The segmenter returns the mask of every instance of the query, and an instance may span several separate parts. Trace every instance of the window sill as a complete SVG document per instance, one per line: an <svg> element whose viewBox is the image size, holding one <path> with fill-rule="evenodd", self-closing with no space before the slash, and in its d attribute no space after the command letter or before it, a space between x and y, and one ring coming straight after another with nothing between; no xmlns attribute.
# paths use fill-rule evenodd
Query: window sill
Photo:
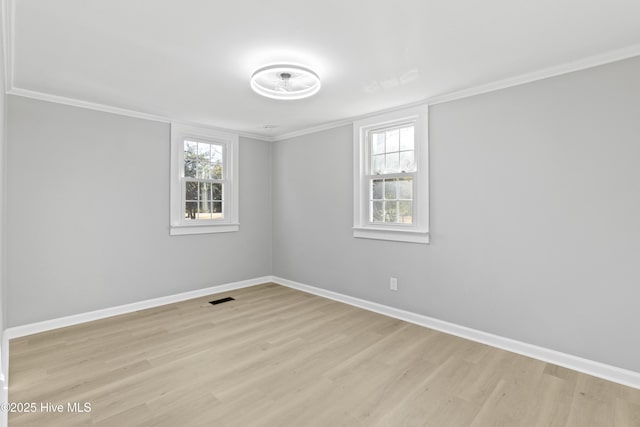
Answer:
<svg viewBox="0 0 640 427"><path fill-rule="evenodd" d="M208 225L170 226L170 235L180 235L203 234L217 233L232 232L239 231L239 224L222 224L218 225Z"/></svg>
<svg viewBox="0 0 640 427"><path fill-rule="evenodd" d="M353 230L353 236L357 238L363 238L379 240L398 241L403 242L425 244L429 244L429 232L424 232L412 230L402 230L394 229L354 227Z"/></svg>

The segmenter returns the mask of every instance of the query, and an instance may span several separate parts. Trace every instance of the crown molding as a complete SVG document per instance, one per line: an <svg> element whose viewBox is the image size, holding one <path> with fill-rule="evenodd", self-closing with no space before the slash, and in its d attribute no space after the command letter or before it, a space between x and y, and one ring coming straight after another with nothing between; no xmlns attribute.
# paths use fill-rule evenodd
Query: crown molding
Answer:
<svg viewBox="0 0 640 427"><path fill-rule="evenodd" d="M66 105L99 111L121 115L148 120L169 123L172 121L167 118L162 116L150 114L103 104L95 103L87 101L40 92L12 87L7 90L7 94L51 102Z"/></svg>
<svg viewBox="0 0 640 427"><path fill-rule="evenodd" d="M373 117L384 114L392 113L396 111L419 107L425 105L432 105L426 100L420 100L420 101L393 107L357 116L353 116L345 119L329 122L315 126L294 131L275 136L273 137L273 141L279 141L317 132L352 124L357 121Z"/></svg>
<svg viewBox="0 0 640 427"><path fill-rule="evenodd" d="M269 136L210 126L195 122L180 122L184 124L235 133L243 137L272 142L285 140L350 124L356 121L380 114L392 112L401 109L414 107L425 104L434 105L478 95L594 67L634 57L640 55L640 44L634 45L554 66L508 78L434 96L410 103L371 113L328 122L282 134ZM14 87L14 64L15 0L0 0L4 22L3 47L5 55L5 86L7 94L26 97L133 117L168 123L177 121L172 118L101 104Z"/></svg>
<svg viewBox="0 0 640 427"><path fill-rule="evenodd" d="M281 141L301 136L335 128L353 123L356 120L353 118L350 118L334 121L333 121L310 127L273 136L272 139L274 141Z"/></svg>
<svg viewBox="0 0 640 427"><path fill-rule="evenodd" d="M237 134L242 137L256 139L271 142L273 138L251 133L244 132L240 132L230 129L211 126L200 123L185 121L174 120L168 117L157 115L96 103L80 100L75 98L71 98L18 88L13 87L5 92L9 95L20 96L50 102L82 108L126 116L136 118L165 123L177 123L183 125L204 128L222 132L233 133Z"/></svg>
<svg viewBox="0 0 640 427"><path fill-rule="evenodd" d="M213 126L197 122L174 120L170 120L170 124L171 123L192 127L201 128L207 129L219 132L235 134L241 137L246 138L255 139L267 142L272 142L274 141L272 137L268 136L226 128Z"/></svg>
<svg viewBox="0 0 640 427"><path fill-rule="evenodd" d="M619 49L569 62L556 66L546 68L532 72L456 91L435 96L424 101L427 103L433 105L482 94L520 85L578 71L595 67L631 58L636 56L640 56L640 43L626 48Z"/></svg>
<svg viewBox="0 0 640 427"><path fill-rule="evenodd" d="M65 97L48 93L19 88L15 86L14 79L15 49L14 45L15 35L15 0L0 0L2 27L2 47L4 55L5 80L4 84L5 94L24 97L72 106L137 118L165 123L179 123L185 125L211 129L217 131L234 133L242 137L261 140L269 142L275 141L273 137L247 132L240 132L235 130L206 125L201 123L186 121L179 121L169 117L117 107L110 105L91 102L75 98Z"/></svg>
<svg viewBox="0 0 640 427"><path fill-rule="evenodd" d="M334 128L353 123L355 121L368 118L376 115L383 114L406 108L411 108L426 104L435 105L487 93L557 76L595 67L635 57L640 55L640 44L615 50L559 65L524 74L439 95L427 98L416 102L345 119L329 122L319 125L279 135L273 137L273 141L279 141Z"/></svg>

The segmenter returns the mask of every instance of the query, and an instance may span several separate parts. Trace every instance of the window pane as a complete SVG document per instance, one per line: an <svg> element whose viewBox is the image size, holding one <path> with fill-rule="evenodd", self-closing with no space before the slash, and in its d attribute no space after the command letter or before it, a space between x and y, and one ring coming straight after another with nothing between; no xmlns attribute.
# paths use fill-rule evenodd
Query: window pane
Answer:
<svg viewBox="0 0 640 427"><path fill-rule="evenodd" d="M212 205L212 218L215 219L223 219L223 217L222 202L213 202Z"/></svg>
<svg viewBox="0 0 640 427"><path fill-rule="evenodd" d="M412 199L412 195L413 185L411 178L403 178L398 180L398 199Z"/></svg>
<svg viewBox="0 0 640 427"><path fill-rule="evenodd" d="M407 151L403 152L400 152L400 170L403 172L411 172L415 171L414 152L412 151Z"/></svg>
<svg viewBox="0 0 640 427"><path fill-rule="evenodd" d="M395 179L391 179L389 180L385 180L385 199L396 199L397 197L397 183Z"/></svg>
<svg viewBox="0 0 640 427"><path fill-rule="evenodd" d="M212 163L221 163L222 161L222 147L218 145L212 145L211 148L211 159Z"/></svg>
<svg viewBox="0 0 640 427"><path fill-rule="evenodd" d="M185 140L184 143L184 169L185 177L196 177L197 146L196 142Z"/></svg>
<svg viewBox="0 0 640 427"><path fill-rule="evenodd" d="M383 203L385 202L379 201L375 201L371 202L371 221L374 222L383 222L384 220L384 216Z"/></svg>
<svg viewBox="0 0 640 427"><path fill-rule="evenodd" d="M184 170L185 177L189 177L194 178L196 177L197 165L196 167L195 157L187 157L187 153L185 153Z"/></svg>
<svg viewBox="0 0 640 427"><path fill-rule="evenodd" d="M398 201L398 222L402 223L411 224L412 222L412 201Z"/></svg>
<svg viewBox="0 0 640 427"><path fill-rule="evenodd" d="M377 154L384 153L385 151L385 134L383 133L374 133L372 136L372 154Z"/></svg>
<svg viewBox="0 0 640 427"><path fill-rule="evenodd" d="M210 179L222 179L222 171L223 167L221 162L220 162L209 165L211 166L210 175Z"/></svg>
<svg viewBox="0 0 640 427"><path fill-rule="evenodd" d="M209 162L211 158L211 144L207 143L199 142L198 145L198 155L200 160L205 162Z"/></svg>
<svg viewBox="0 0 640 427"><path fill-rule="evenodd" d="M380 154L382 155L377 155L373 156L372 173L373 174L380 174L384 172L385 154Z"/></svg>
<svg viewBox="0 0 640 427"><path fill-rule="evenodd" d="M202 163L198 163L197 174L197 178L208 179L222 179L222 165L220 164Z"/></svg>
<svg viewBox="0 0 640 427"><path fill-rule="evenodd" d="M222 219L222 203L220 202L211 202L210 205L209 209L211 213L211 218L214 219Z"/></svg>
<svg viewBox="0 0 640 427"><path fill-rule="evenodd" d="M197 143L193 141L185 140L184 143L184 149L185 155L188 154L192 156L196 156L197 154Z"/></svg>
<svg viewBox="0 0 640 427"><path fill-rule="evenodd" d="M209 201L210 197L210 183L200 183L199 186L200 195L200 199L198 205L198 219L211 219L211 206Z"/></svg>
<svg viewBox="0 0 640 427"><path fill-rule="evenodd" d="M371 197L373 199L382 199L383 197L383 180L379 179L377 180L372 180Z"/></svg>
<svg viewBox="0 0 640 427"><path fill-rule="evenodd" d="M200 208L198 210L197 219L211 219L211 214L209 211L209 206L200 204Z"/></svg>
<svg viewBox="0 0 640 427"><path fill-rule="evenodd" d="M212 166L211 175L211 179L222 179L223 158L222 155L222 147L217 145L211 145L211 160Z"/></svg>
<svg viewBox="0 0 640 427"><path fill-rule="evenodd" d="M211 199L211 184L209 183L199 183L199 199L204 207ZM208 206L206 209L209 210Z"/></svg>
<svg viewBox="0 0 640 427"><path fill-rule="evenodd" d="M218 183L214 183L213 185L212 183L212 200L222 200L222 184Z"/></svg>
<svg viewBox="0 0 640 427"><path fill-rule="evenodd" d="M197 206L197 202L186 202L185 211L185 219L190 220L195 220L196 218Z"/></svg>
<svg viewBox="0 0 640 427"><path fill-rule="evenodd" d="M395 173L400 172L399 165L399 153L395 152L397 153L386 154L386 158L385 171L387 173Z"/></svg>
<svg viewBox="0 0 640 427"><path fill-rule="evenodd" d="M386 132L386 148L385 150L387 153L400 151L399 150L399 131L398 129L394 129Z"/></svg>
<svg viewBox="0 0 640 427"><path fill-rule="evenodd" d="M400 150L414 150L414 127L413 126L409 127L403 128L400 131Z"/></svg>
<svg viewBox="0 0 640 427"><path fill-rule="evenodd" d="M205 164L198 162L196 166L197 166L197 178L205 178L205 175L208 175Z"/></svg>
<svg viewBox="0 0 640 427"><path fill-rule="evenodd" d="M185 200L190 201L196 201L198 198L198 183L196 182L191 182L187 181L185 184L186 189L185 194Z"/></svg>
<svg viewBox="0 0 640 427"><path fill-rule="evenodd" d="M199 178L208 179L214 179L213 165L209 163L199 163L198 166L198 176Z"/></svg>
<svg viewBox="0 0 640 427"><path fill-rule="evenodd" d="M397 201L385 201L385 222L397 222Z"/></svg>
<svg viewBox="0 0 640 427"><path fill-rule="evenodd" d="M197 182L193 182L187 181L185 184L186 188L185 219L190 220L200 220L223 219L222 208L223 210L222 201L223 184L219 183Z"/></svg>

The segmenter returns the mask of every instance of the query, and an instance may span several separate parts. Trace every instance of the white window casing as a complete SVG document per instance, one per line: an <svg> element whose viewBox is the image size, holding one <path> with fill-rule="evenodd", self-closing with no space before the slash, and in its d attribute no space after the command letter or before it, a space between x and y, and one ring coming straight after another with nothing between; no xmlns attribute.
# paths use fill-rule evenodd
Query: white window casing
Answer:
<svg viewBox="0 0 640 427"><path fill-rule="evenodd" d="M239 141L238 135L215 130L171 123L171 164L170 171L171 175L170 192L170 235L177 235L231 232L239 230L239 171L238 167ZM221 155L220 165L222 170L221 176L195 177L185 177L185 141L207 146ZM212 198L204 203L211 203L211 209L207 215L194 214L192 218L186 218L185 212L187 204L187 183L194 185L203 185L218 186L221 190L220 201ZM213 204L221 205L221 211L214 215ZM199 212L201 202L197 202L196 208ZM207 216L206 220L199 217ZM198 186L198 199L200 195Z"/></svg>
<svg viewBox="0 0 640 427"><path fill-rule="evenodd" d="M354 122L353 129L354 159L354 218L353 237L427 244L429 243L429 205L428 106L424 105L377 115ZM393 132L413 126L413 164L405 171L394 163L395 168L374 168L374 157L380 158L373 147L373 138L386 132ZM411 212L406 221L401 220L400 203L395 199L400 199L399 190L393 189L396 193L387 200L387 181L399 188L400 182L411 183L412 195L404 204L405 210ZM390 218L386 213L387 203L395 207ZM383 195L374 196L376 184L382 187ZM382 155L395 156L395 152L382 151ZM400 156L402 148L392 148ZM375 207L385 206L383 213ZM380 200L374 200L377 196ZM387 147L392 143L388 142Z"/></svg>

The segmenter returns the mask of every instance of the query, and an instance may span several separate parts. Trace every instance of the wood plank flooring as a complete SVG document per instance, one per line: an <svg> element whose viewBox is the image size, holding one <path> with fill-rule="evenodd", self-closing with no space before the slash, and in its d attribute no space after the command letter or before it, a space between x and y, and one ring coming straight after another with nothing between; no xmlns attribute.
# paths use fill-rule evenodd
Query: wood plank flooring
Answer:
<svg viewBox="0 0 640 427"><path fill-rule="evenodd" d="M265 284L10 340L9 401L37 403L36 413L9 413L9 426L388 426L471 427L504 426L640 427L640 391L546 363L273 284ZM91 412L68 412L68 402L91 403ZM65 405L62 413L41 412L42 402ZM213 306L207 301L232 295L237 300Z"/></svg>

